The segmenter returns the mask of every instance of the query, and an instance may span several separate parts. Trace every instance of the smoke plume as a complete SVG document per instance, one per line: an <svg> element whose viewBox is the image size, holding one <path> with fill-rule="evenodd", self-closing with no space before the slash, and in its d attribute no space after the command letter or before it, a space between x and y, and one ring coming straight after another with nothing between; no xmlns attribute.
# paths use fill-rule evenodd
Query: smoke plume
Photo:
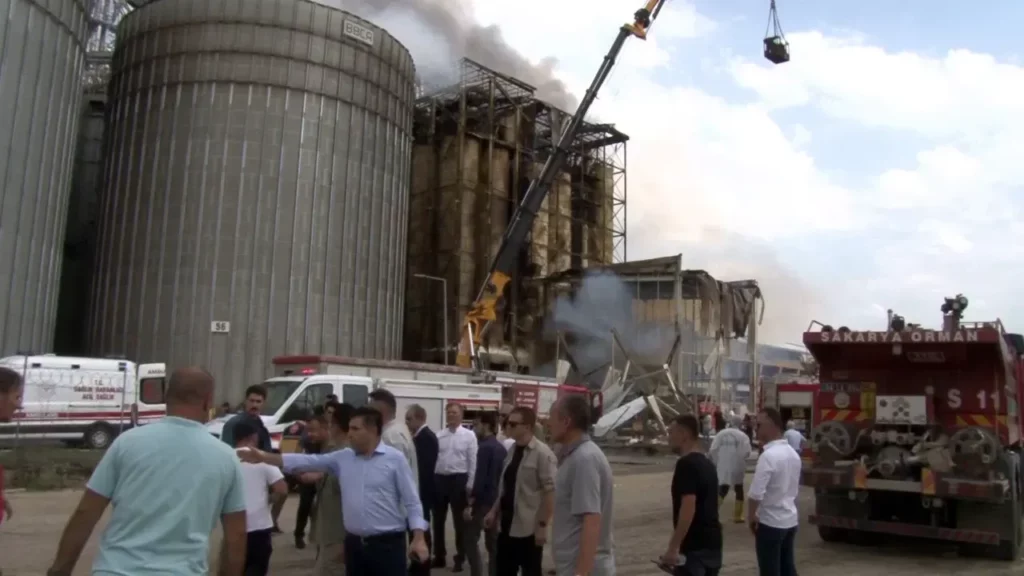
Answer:
<svg viewBox="0 0 1024 576"><path fill-rule="evenodd" d="M405 45L412 53L421 82L427 86L443 87L454 84L459 80L457 65L461 58L466 57L498 72L514 77L535 87L538 98L561 109L572 112L576 107L578 101L554 74L555 59L547 59L536 66L505 42L498 26L481 26L475 23L464 0L316 0L322 3L353 13L385 29Z"/></svg>
<svg viewBox="0 0 1024 576"><path fill-rule="evenodd" d="M604 376L604 368L615 357L617 367L621 368L625 360L623 353L613 341L612 331L618 334L621 344L633 360L648 366L659 366L667 359L676 335L674 325L668 322L652 322L636 318L633 309L634 296L629 285L614 274L607 272L596 272L585 275L573 298L564 295L555 301L548 327L550 332L561 332L569 336L567 343L568 350L582 375L591 374L587 379L591 385L600 385ZM684 328L682 350L691 350L696 343Z"/></svg>

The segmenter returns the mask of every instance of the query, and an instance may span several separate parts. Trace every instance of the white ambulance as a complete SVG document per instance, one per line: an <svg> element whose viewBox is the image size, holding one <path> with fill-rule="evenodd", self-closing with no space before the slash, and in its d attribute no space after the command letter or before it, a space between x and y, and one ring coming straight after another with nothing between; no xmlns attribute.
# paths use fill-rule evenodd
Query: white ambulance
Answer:
<svg viewBox="0 0 1024 576"><path fill-rule="evenodd" d="M358 407L367 404L369 392L378 388L388 389L396 397L398 418L402 420L408 406L418 404L426 410L428 427L436 431L444 427L445 409L449 403L458 403L464 407L466 420L470 421L482 412L498 413L502 397L502 386L469 383L469 371L398 361L391 362L370 360L323 361L319 358L311 363L305 361L308 357L275 357L274 362L280 376L269 378L261 384L268 390L261 417L270 434L273 449L279 449L281 439L292 424L309 418L316 407L324 405L329 395L335 395L339 401ZM228 415L208 423L208 431L220 438L224 423L234 415Z"/></svg>
<svg viewBox="0 0 1024 576"><path fill-rule="evenodd" d="M126 360L70 357L48 354L36 356L15 356L0 358L0 365L23 374L25 381L23 408L11 423L0 424L0 440L10 440L18 436L25 439L56 439L71 445L100 449L107 448L119 432L159 419L165 415L166 364L137 364Z"/></svg>

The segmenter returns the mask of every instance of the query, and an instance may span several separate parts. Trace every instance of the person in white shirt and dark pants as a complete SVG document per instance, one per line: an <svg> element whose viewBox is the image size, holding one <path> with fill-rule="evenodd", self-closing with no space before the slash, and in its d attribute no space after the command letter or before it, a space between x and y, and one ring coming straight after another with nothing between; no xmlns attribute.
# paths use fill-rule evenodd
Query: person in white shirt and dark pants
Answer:
<svg viewBox="0 0 1024 576"><path fill-rule="evenodd" d="M269 572L269 565L272 552L272 536L273 522L271 509L272 503L286 499L288 489L282 472L279 468L263 463L241 463L245 494L247 534L246 562L243 576L266 576ZM252 424L244 421L236 424L233 438L236 448L256 449L258 442L257 428Z"/></svg>
<svg viewBox="0 0 1024 576"><path fill-rule="evenodd" d="M798 495L802 463L799 455L783 436L783 423L780 413L772 408L766 408L757 415L757 436L761 441L764 450L757 463L754 477L748 493L748 508L747 519L755 538L755 544L760 576L797 576L794 552L795 537L799 521L795 502Z"/></svg>
<svg viewBox="0 0 1024 576"><path fill-rule="evenodd" d="M439 568L446 567L445 524L449 506L451 510L455 534L456 552L453 558L453 572L460 572L465 559L464 540L465 523L464 512L468 502L468 494L473 486L476 464L478 445L475 433L462 426L463 416L463 407L456 403L450 403L446 408L446 427L437 433L439 453L435 470L435 483L436 495L433 525L433 535L434 551L433 566Z"/></svg>

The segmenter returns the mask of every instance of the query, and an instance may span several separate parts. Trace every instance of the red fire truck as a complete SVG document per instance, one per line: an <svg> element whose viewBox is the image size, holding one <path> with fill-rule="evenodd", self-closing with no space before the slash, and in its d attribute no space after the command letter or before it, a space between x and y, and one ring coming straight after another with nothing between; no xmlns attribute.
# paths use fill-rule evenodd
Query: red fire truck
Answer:
<svg viewBox="0 0 1024 576"><path fill-rule="evenodd" d="M801 481L815 489L815 512L811 519L824 541L859 539L871 533L914 536L954 542L970 553L1014 561L1019 555L1022 537L1022 416L1019 403L1024 391L1024 337L1006 333L1001 321L968 323L959 320L968 300L959 295L943 304L944 322L942 330L927 330L906 324L900 316L893 317L888 331L857 331L820 325L804 334L803 341L820 366L821 389L817 396L817 420L810 435L814 459Z"/></svg>

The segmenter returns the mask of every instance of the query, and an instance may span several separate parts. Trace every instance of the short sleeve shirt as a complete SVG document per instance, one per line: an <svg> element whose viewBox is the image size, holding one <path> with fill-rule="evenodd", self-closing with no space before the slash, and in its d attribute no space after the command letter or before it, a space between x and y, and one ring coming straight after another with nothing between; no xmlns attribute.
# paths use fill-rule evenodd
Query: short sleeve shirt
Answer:
<svg viewBox="0 0 1024 576"><path fill-rule="evenodd" d="M680 546L680 552L703 551L720 551L722 547L722 530L718 513L718 481L716 467L703 453L692 452L677 459L671 486L672 508L671 525L674 529L678 522L679 512L684 496L695 496L695 507L693 519L685 538Z"/></svg>
<svg viewBox="0 0 1024 576"><path fill-rule="evenodd" d="M244 463L242 465L245 486L247 531L250 532L269 529L273 527L273 521L269 496L270 486L284 479L283 474L279 468L263 463L258 464Z"/></svg>
<svg viewBox="0 0 1024 576"><path fill-rule="evenodd" d="M112 510L108 524L102 535L92 574L98 576L130 576L140 574L160 574L164 576L194 576L208 574L209 537L222 515L246 511L245 492L241 464L233 449L216 439L201 423L174 417L167 417L149 425L133 429L119 436L104 455L87 484L88 489L111 500Z"/></svg>
<svg viewBox="0 0 1024 576"><path fill-rule="evenodd" d="M612 527L613 521L613 476L608 460L598 446L587 437L577 444L566 446L556 475L554 516L552 530L552 548L557 576L574 576L575 572L583 519L584 515L599 514L601 519L601 527L592 576L611 576L615 574Z"/></svg>

